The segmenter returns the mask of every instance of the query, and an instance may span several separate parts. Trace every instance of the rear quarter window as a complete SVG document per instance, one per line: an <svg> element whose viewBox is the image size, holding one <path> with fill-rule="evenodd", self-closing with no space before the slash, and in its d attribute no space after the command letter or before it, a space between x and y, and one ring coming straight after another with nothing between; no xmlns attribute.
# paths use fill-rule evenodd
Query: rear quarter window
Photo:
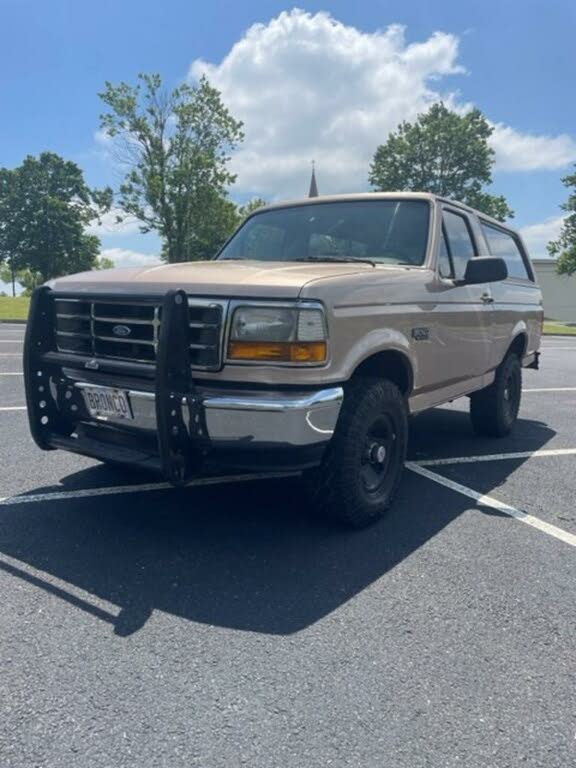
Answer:
<svg viewBox="0 0 576 768"><path fill-rule="evenodd" d="M480 221L481 227L486 239L491 255L497 257L503 258L507 265L508 271L509 278L532 279L530 272L526 264L524 255L517 241L515 236L511 233Z"/></svg>

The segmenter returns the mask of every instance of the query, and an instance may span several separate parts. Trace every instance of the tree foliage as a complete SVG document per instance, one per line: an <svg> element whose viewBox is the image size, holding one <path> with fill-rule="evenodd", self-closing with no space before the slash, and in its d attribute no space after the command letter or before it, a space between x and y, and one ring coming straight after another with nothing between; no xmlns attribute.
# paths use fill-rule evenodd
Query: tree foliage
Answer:
<svg viewBox="0 0 576 768"><path fill-rule="evenodd" d="M102 191L90 189L85 183L82 172L76 164L50 152L44 152L37 158L28 155L20 167L13 169L0 168L0 260L9 261L12 269L20 273L39 274L44 281L57 276L92 268L99 252L100 243L97 237L85 233L85 226L109 208L112 201L112 192L109 188Z"/></svg>
<svg viewBox="0 0 576 768"><path fill-rule="evenodd" d="M479 110L475 108L462 116L450 110L442 102L432 105L426 113L419 115L414 123L402 122L395 133L391 133L386 142L377 148L370 169L369 182L380 191L419 191L428 192L464 202L500 220L512 217L513 213L503 196L494 196L484 191L484 187L492 182L491 172L494 161L494 150L487 144L493 129Z"/></svg>
<svg viewBox="0 0 576 768"><path fill-rule="evenodd" d="M99 95L110 111L101 115L101 127L112 140L117 161L126 173L120 189L119 203L124 211L138 218L143 232L157 230L164 240L163 255L170 262L202 258L212 255L225 240L236 223L235 208L226 196L227 189L236 178L228 169L229 154L243 138L241 123L233 118L222 102L219 91L202 78L196 86L184 84L169 92L163 90L161 76L141 74L136 85L106 83L105 91Z"/></svg>
<svg viewBox="0 0 576 768"><path fill-rule="evenodd" d="M567 202L560 207L568 214L564 220L560 234L557 240L551 241L548 245L548 250L551 256L557 257L557 270L558 274L572 275L576 272L576 172L562 179L564 185L571 190Z"/></svg>
<svg viewBox="0 0 576 768"><path fill-rule="evenodd" d="M13 281L22 287L24 296L30 296L33 292L35 288L42 284L43 280L42 275L27 268L15 270L13 274L11 267L4 263L0 268L0 280L5 283L12 283Z"/></svg>
<svg viewBox="0 0 576 768"><path fill-rule="evenodd" d="M259 197L253 198L243 205L238 207L238 215L240 223L246 219L250 215L257 210L267 205L267 202L263 199Z"/></svg>
<svg viewBox="0 0 576 768"><path fill-rule="evenodd" d="M94 265L93 269L98 270L102 270L111 269L115 268L115 262L111 258L104 256L99 256L96 261Z"/></svg>

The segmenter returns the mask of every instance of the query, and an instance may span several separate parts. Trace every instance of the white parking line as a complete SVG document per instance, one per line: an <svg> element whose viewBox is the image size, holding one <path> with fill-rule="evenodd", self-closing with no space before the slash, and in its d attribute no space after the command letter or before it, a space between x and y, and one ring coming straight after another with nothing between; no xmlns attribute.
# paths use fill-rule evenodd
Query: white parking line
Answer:
<svg viewBox="0 0 576 768"><path fill-rule="evenodd" d="M571 546L576 547L576 535L570 533L513 507L490 496L479 493L465 486L453 481L414 463L408 461L405 466L412 471L428 479L474 500L480 505L490 507L506 514L526 524Z"/></svg>
<svg viewBox="0 0 576 768"><path fill-rule="evenodd" d="M0 357L22 357L22 353L20 352L16 353L0 353Z"/></svg>
<svg viewBox="0 0 576 768"><path fill-rule="evenodd" d="M105 496L110 495L120 495L128 493L134 493L166 490L174 487L166 482L159 482L146 484L121 486L113 486L101 488L85 489L81 489L74 491L48 492L47 493L4 497L0 497L0 506L10 505L63 500Z"/></svg>
<svg viewBox="0 0 576 768"><path fill-rule="evenodd" d="M0 376L23 376L23 372L0 372Z"/></svg>
<svg viewBox="0 0 576 768"><path fill-rule="evenodd" d="M23 343L23 339L0 339L0 343L11 344L18 344Z"/></svg>
<svg viewBox="0 0 576 768"><path fill-rule="evenodd" d="M508 459L516 459L546 457L554 457L572 455L576 455L576 448L568 449L545 449L533 451L492 454L434 459L417 460L409 463L421 466L441 466L481 462L497 461Z"/></svg>
<svg viewBox="0 0 576 768"><path fill-rule="evenodd" d="M530 388L521 390L524 393L538 393L561 392L571 392L576 391L576 387L560 387L558 388Z"/></svg>
<svg viewBox="0 0 576 768"><path fill-rule="evenodd" d="M26 406L10 406L8 407L0 407L0 412L5 411L17 411L26 410Z"/></svg>
<svg viewBox="0 0 576 768"><path fill-rule="evenodd" d="M60 491L37 494L4 497L0 497L0 506L73 499L147 492L165 490L175 490L171 484L166 482L158 482L147 484L105 487L88 489L80 489L72 491ZM195 487L274 479L281 479L299 476L301 472L291 471L293 472L260 473L201 478L190 482L186 487Z"/></svg>

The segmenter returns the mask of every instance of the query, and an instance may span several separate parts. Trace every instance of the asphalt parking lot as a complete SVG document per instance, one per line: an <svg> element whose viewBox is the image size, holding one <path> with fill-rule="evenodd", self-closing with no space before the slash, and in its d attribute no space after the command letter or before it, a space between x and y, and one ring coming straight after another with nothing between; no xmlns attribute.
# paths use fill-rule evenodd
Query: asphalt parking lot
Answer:
<svg viewBox="0 0 576 768"><path fill-rule="evenodd" d="M28 435L21 371L23 327L3 324L0 328L0 761L2 768L197 766L215 768L246 765L250 768L352 766L504 768L508 766L570 766L576 761L576 339L548 337L543 344L542 371L525 371L521 418L513 435L500 441L473 437L464 400L417 417L412 424L410 459L396 507L380 525L354 534L311 520L296 478L233 482L175 491L137 474L121 472L71 454L39 452Z"/></svg>

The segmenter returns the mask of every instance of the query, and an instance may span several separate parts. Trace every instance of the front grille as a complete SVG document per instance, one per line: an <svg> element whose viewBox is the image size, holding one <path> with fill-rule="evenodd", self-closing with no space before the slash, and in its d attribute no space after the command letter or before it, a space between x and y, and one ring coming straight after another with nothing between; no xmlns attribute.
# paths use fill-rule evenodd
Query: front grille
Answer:
<svg viewBox="0 0 576 768"><path fill-rule="evenodd" d="M55 328L57 351L97 358L104 358L155 364L162 318L162 304L152 302L100 301L82 298L56 298L55 303ZM189 351L191 367L199 369L214 370L221 366L224 303L195 299L189 299Z"/></svg>

